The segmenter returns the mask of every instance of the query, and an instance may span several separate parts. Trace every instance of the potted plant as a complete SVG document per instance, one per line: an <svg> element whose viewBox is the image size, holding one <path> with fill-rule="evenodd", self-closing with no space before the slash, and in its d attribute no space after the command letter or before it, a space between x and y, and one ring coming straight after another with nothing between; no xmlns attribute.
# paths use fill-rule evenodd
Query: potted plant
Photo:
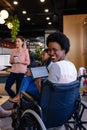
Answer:
<svg viewBox="0 0 87 130"><path fill-rule="evenodd" d="M6 19L6 24L9 29L11 29L11 36L12 42L14 42L19 31L20 23L20 22L17 16L16 15L14 16L9 16L7 20Z"/></svg>
<svg viewBox="0 0 87 130"><path fill-rule="evenodd" d="M42 60L41 56L41 52L42 48L40 47L35 47L35 60L39 63L41 64L41 60Z"/></svg>

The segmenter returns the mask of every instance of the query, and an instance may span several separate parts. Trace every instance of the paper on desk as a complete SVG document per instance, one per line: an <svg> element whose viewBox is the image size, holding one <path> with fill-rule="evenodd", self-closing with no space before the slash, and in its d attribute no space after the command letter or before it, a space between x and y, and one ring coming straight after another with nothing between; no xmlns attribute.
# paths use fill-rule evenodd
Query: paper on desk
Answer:
<svg viewBox="0 0 87 130"><path fill-rule="evenodd" d="M0 66L0 70L3 70L7 68L6 66Z"/></svg>

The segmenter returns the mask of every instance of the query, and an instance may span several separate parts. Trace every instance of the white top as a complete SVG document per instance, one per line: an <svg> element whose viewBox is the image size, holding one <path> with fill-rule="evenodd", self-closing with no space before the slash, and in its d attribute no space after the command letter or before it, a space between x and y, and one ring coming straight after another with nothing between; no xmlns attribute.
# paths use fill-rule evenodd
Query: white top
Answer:
<svg viewBox="0 0 87 130"><path fill-rule="evenodd" d="M50 68L53 63L52 60L49 65L47 66L48 72Z"/></svg>
<svg viewBox="0 0 87 130"><path fill-rule="evenodd" d="M48 80L54 83L67 83L75 81L77 78L77 71L73 63L69 61L65 60L61 60L63 61L59 61L52 64L49 70Z"/></svg>

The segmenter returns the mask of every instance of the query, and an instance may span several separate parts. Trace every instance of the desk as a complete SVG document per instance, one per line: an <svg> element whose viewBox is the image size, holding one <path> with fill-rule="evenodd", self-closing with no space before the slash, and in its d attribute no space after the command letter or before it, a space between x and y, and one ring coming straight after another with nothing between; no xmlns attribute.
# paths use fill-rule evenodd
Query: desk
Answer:
<svg viewBox="0 0 87 130"><path fill-rule="evenodd" d="M0 74L1 76L4 75L2 76L6 75L7 76L11 73L8 71L0 71Z"/></svg>
<svg viewBox="0 0 87 130"><path fill-rule="evenodd" d="M0 96L3 98L0 98L0 105L4 104L9 98L9 96Z"/></svg>
<svg viewBox="0 0 87 130"><path fill-rule="evenodd" d="M7 78L10 73L11 72L4 71L0 71L0 83L6 83Z"/></svg>
<svg viewBox="0 0 87 130"><path fill-rule="evenodd" d="M6 69L8 68L4 66L0 66L0 71L1 71L5 69Z"/></svg>
<svg viewBox="0 0 87 130"><path fill-rule="evenodd" d="M2 71L0 71L0 94L3 95L7 95L7 93L4 88L8 77L10 73L10 69L8 70L4 71L6 70ZM12 88L15 92L16 90L15 82L12 87Z"/></svg>

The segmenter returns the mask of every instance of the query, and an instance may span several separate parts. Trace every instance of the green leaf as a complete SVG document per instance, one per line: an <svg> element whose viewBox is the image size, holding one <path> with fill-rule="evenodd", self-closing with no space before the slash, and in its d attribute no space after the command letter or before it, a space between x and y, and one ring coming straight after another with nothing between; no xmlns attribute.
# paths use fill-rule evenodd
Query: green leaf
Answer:
<svg viewBox="0 0 87 130"><path fill-rule="evenodd" d="M13 16L9 16L7 20L6 21L5 25L7 25L9 22L12 23L13 26L11 30L11 36L12 42L14 42L19 31L20 31L19 27L20 29L20 22L17 16L15 15Z"/></svg>

